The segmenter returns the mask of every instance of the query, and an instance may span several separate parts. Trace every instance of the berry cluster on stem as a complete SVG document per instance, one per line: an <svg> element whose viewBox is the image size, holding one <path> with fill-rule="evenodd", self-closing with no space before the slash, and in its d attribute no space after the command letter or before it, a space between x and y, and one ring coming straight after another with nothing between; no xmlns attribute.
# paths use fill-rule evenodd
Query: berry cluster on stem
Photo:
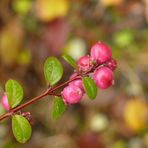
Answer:
<svg viewBox="0 0 148 148"><path fill-rule="evenodd" d="M13 108L10 108L6 94L2 97L2 104L5 109L7 112L4 114L0 116L0 120L2 120L18 112L22 109L31 104L32 104L38 100L39 100L48 95L59 96L56 92L58 89L63 88L63 90L60 95L61 97L62 95L63 100L66 105L70 105L78 103L83 97L83 96L86 92L82 80L83 77L87 76L92 78L96 84L97 87L101 89L106 89L112 85L114 84L114 75L113 71L115 70L117 65L116 61L112 57L112 52L109 46L102 42L97 42L91 47L90 51L90 55L87 55L80 58L77 62L77 64L78 68L74 70L74 73L73 73L68 81L61 84L57 86L51 87L50 87L44 92L40 95L34 98L23 104L17 106Z"/></svg>
<svg viewBox="0 0 148 148"><path fill-rule="evenodd" d="M112 57L112 52L109 46L102 42L98 42L92 46L90 51L90 55L88 55L80 57L77 63L78 67L78 69L71 77L71 78L75 76L76 75L80 75L82 76L81 78L70 83L69 84L67 87L65 87L61 94L62 94L64 102L67 104L74 104L79 102L82 98L85 93L85 90L83 86L82 79L83 76L87 75L88 76L92 77L92 78L95 82L98 88L102 89L106 89L112 85L114 84L114 76L113 72L116 68L117 64L115 60Z"/></svg>

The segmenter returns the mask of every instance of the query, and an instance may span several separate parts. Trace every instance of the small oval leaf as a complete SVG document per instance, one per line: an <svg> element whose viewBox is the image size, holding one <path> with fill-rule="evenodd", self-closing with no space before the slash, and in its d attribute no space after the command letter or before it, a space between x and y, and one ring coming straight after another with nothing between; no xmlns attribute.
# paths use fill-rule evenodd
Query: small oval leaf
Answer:
<svg viewBox="0 0 148 148"><path fill-rule="evenodd" d="M31 136L32 130L31 126L28 120L24 117L20 115L14 115L12 118L12 130L15 137L17 141L21 143L25 143Z"/></svg>
<svg viewBox="0 0 148 148"><path fill-rule="evenodd" d="M97 95L97 88L95 82L89 77L84 77L82 81L83 81L83 85L87 94L90 99L95 99Z"/></svg>
<svg viewBox="0 0 148 148"><path fill-rule="evenodd" d="M64 103L61 97L55 97L53 104L53 105L51 113L52 119L57 119L58 118L63 114L67 107Z"/></svg>
<svg viewBox="0 0 148 148"><path fill-rule="evenodd" d="M22 86L16 81L11 79L7 81L5 86L5 90L7 95L9 104L11 108L16 107L19 103L20 105L21 100L22 102L23 96L23 90Z"/></svg>
<svg viewBox="0 0 148 148"><path fill-rule="evenodd" d="M68 62L72 67L77 68L77 64L76 61L69 55L65 54L61 57L65 58L63 59Z"/></svg>
<svg viewBox="0 0 148 148"><path fill-rule="evenodd" d="M53 57L49 57L49 59L48 57L44 64L44 72L45 78L47 82L48 85L53 85L59 81L62 77L63 73L63 68L61 64L57 58Z"/></svg>

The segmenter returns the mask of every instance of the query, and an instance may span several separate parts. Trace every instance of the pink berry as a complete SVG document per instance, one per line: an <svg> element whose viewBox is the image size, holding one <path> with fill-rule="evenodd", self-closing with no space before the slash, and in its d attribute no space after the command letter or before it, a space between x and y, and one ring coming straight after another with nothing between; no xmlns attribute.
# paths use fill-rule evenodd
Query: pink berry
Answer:
<svg viewBox="0 0 148 148"><path fill-rule="evenodd" d="M91 52L90 50L92 59L96 60L99 64L106 62L111 59L112 55L112 51L111 51L110 47L108 47L105 43L99 42L98 42L91 47Z"/></svg>
<svg viewBox="0 0 148 148"><path fill-rule="evenodd" d="M3 107L7 110L9 110L9 108L8 99L6 95L3 95L2 98L2 103Z"/></svg>
<svg viewBox="0 0 148 148"><path fill-rule="evenodd" d="M114 81L114 77L113 72L110 68L106 67L101 67L97 70L96 70L93 76L94 81L95 81L97 86L102 89L105 89L111 86L112 84L113 86Z"/></svg>
<svg viewBox="0 0 148 148"><path fill-rule="evenodd" d="M81 57L78 61L78 66L80 70L85 71L89 70L91 66L90 62L91 64L91 61L90 56L89 55Z"/></svg>
<svg viewBox="0 0 148 148"><path fill-rule="evenodd" d="M114 71L116 69L117 65L117 64L116 60L112 59L111 60L107 62L107 66L112 70Z"/></svg>
<svg viewBox="0 0 148 148"><path fill-rule="evenodd" d="M79 87L84 93L83 83L82 85L82 80L78 79L76 80L75 80L69 83L69 86L76 86Z"/></svg>
<svg viewBox="0 0 148 148"><path fill-rule="evenodd" d="M82 100L83 92L79 87L72 85L70 87L70 85L66 87L65 87L62 93L63 99L66 104L75 104L79 102L80 102L81 98Z"/></svg>

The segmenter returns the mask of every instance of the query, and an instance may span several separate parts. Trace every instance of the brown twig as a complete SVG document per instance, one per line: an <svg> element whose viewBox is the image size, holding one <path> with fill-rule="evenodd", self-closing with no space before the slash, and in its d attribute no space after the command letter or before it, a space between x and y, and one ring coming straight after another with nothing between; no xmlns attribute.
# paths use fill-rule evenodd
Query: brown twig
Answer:
<svg viewBox="0 0 148 148"><path fill-rule="evenodd" d="M59 85L52 88L53 87L48 88L45 92L40 95L36 97L35 97L27 102L16 107L11 109L6 113L0 116L0 121L8 117L22 109L30 105L39 100L48 95L57 95L53 93L55 92L53 91L59 90L57 89L61 88L71 82L77 79L80 79L81 77L82 76L78 76L74 77L74 78L67 81Z"/></svg>

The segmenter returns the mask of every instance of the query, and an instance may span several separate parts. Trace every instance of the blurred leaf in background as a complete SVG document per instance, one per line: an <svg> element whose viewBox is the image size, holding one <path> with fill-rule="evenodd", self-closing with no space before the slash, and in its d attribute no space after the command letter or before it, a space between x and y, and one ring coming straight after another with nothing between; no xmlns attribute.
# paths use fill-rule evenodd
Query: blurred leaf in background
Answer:
<svg viewBox="0 0 148 148"><path fill-rule="evenodd" d="M119 5L125 0L100 0L103 5L107 7L108 6L114 6Z"/></svg>
<svg viewBox="0 0 148 148"><path fill-rule="evenodd" d="M17 62L21 65L26 66L24 65L29 65L31 62L32 57L31 59L32 56L29 50L21 50L17 58Z"/></svg>
<svg viewBox="0 0 148 148"><path fill-rule="evenodd" d="M132 31L125 29L127 30L123 30L116 32L118 33L114 33L113 40L117 46L122 47L123 48L131 45L132 43L133 45L134 40L134 36L132 32Z"/></svg>
<svg viewBox="0 0 148 148"><path fill-rule="evenodd" d="M92 131L97 132L99 132L105 130L109 125L109 121L106 116L100 113L97 114L96 113L93 117L92 115L92 119L90 119L90 126L92 130Z"/></svg>
<svg viewBox="0 0 148 148"><path fill-rule="evenodd" d="M13 6L14 11L21 15L25 15L31 10L32 6L32 0L14 0L12 4L13 4L12 8Z"/></svg>
<svg viewBox="0 0 148 148"><path fill-rule="evenodd" d="M45 29L42 34L42 39L44 43L44 45L48 50L50 53L51 56L52 54L57 56L61 54L63 51L63 49L65 45L66 44L70 33L70 28L71 30L69 23L67 19L63 18L60 18L56 19L47 24L46 28Z"/></svg>
<svg viewBox="0 0 148 148"><path fill-rule="evenodd" d="M14 20L10 20L9 24L5 26L5 27L0 35L0 55L1 59L4 64L9 65L13 64L17 62L18 55L22 44L24 34L19 21L16 19L12 19Z"/></svg>
<svg viewBox="0 0 148 148"><path fill-rule="evenodd" d="M137 99L132 99L128 101L127 102L125 108L124 115L125 121L129 127L129 128L135 132L139 132L143 130L143 129L147 127L148 123L148 104L145 102L140 98L135 98Z"/></svg>
<svg viewBox="0 0 148 148"><path fill-rule="evenodd" d="M80 58L82 56L86 54L86 44L84 40L80 38L74 38L70 40L69 41L66 45L64 49L64 53L68 54L76 60Z"/></svg>
<svg viewBox="0 0 148 148"><path fill-rule="evenodd" d="M36 10L36 14L39 19L44 22L47 22L52 20L56 18L63 17L64 17L68 14L69 4L68 0L36 0L35 6Z"/></svg>

